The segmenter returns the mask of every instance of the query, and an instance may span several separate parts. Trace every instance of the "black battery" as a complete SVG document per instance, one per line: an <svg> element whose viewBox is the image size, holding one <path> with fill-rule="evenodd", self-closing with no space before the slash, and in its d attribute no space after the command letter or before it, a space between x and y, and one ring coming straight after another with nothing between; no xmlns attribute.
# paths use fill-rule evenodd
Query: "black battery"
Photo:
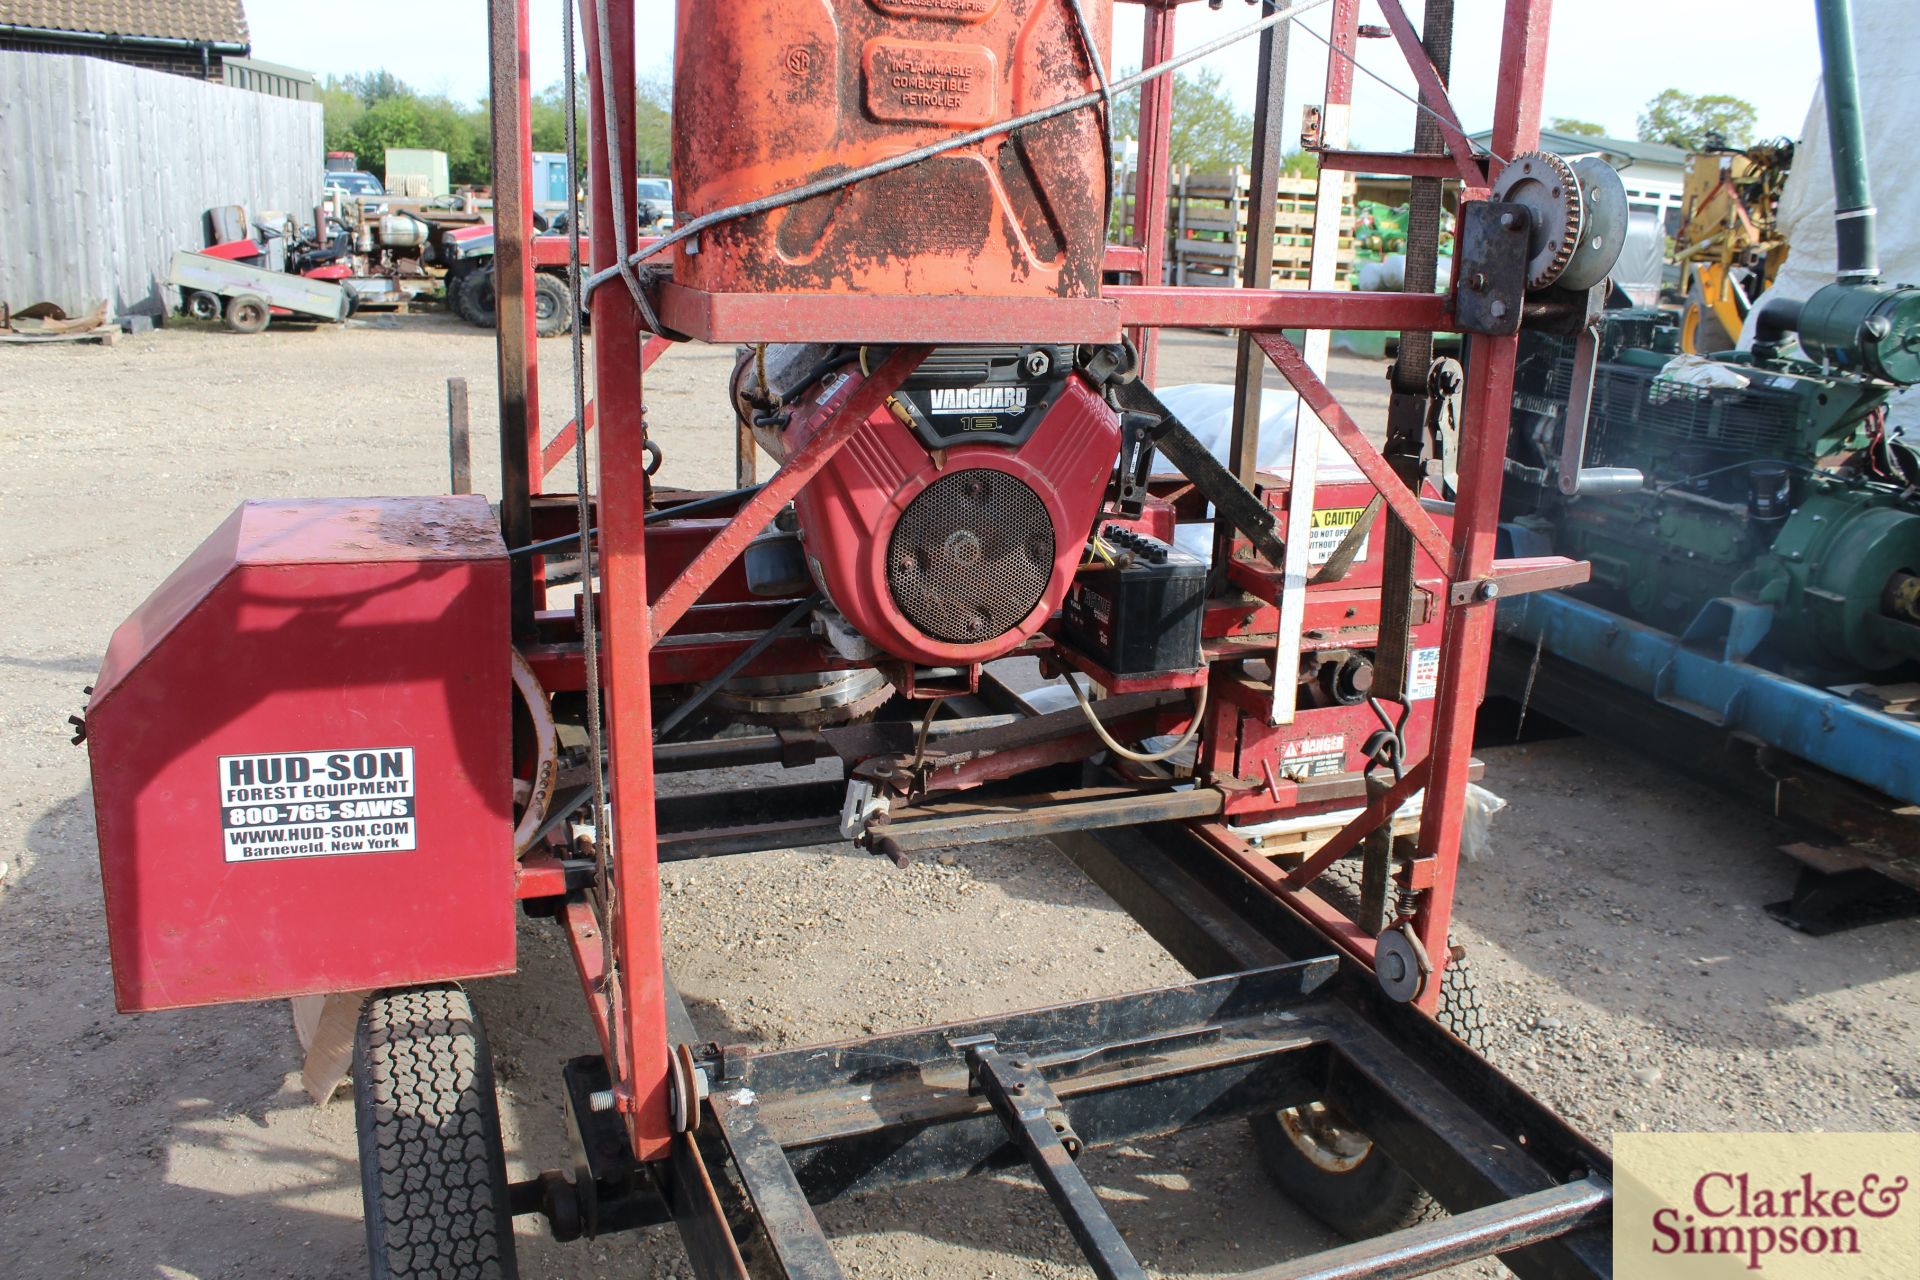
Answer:
<svg viewBox="0 0 1920 1280"><path fill-rule="evenodd" d="M1110 524L1101 537L1117 563L1080 571L1067 597L1063 617L1063 638L1115 675L1140 675L1164 671L1192 671L1202 664L1202 627L1207 570L1202 559L1144 534Z"/></svg>

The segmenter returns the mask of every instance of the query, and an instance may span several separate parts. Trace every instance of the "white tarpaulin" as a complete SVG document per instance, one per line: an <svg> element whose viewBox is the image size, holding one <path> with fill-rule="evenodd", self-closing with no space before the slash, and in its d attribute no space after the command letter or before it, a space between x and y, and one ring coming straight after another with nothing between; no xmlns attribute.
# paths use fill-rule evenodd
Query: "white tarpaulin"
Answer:
<svg viewBox="0 0 1920 1280"><path fill-rule="evenodd" d="M1183 384L1156 390L1161 401L1220 462L1227 465L1231 444L1234 386L1222 384ZM1269 388L1263 396L1256 465L1260 471L1283 477L1290 474L1294 438L1300 403L1297 395ZM1364 481L1366 477L1317 418L1310 414L1306 417L1320 434L1316 473L1318 485ZM1178 527L1175 544L1211 563L1213 547L1212 523L1189 523ZM1156 472L1171 473L1174 469L1162 459L1156 459Z"/></svg>
<svg viewBox="0 0 1920 1280"><path fill-rule="evenodd" d="M1920 285L1920 167L1912 164L1913 122L1920 113L1920 29L1911 0L1853 0L1855 44L1873 204L1878 208L1878 259L1884 281ZM1753 321L1767 298L1774 295L1804 299L1835 278L1834 190L1823 92L1816 87L1778 211L1778 224L1791 249L1771 289L1750 312L1740 346L1751 344ZM1909 390L1896 398L1889 420L1909 436L1920 434L1920 392Z"/></svg>

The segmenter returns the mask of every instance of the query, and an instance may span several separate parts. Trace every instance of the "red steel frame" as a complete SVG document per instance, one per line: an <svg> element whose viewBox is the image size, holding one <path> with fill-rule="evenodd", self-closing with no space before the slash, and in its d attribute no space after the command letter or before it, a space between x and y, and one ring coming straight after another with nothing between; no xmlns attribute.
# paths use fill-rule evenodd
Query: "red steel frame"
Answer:
<svg viewBox="0 0 1920 1280"><path fill-rule="evenodd" d="M667 1104L669 1056L657 885L651 699L656 653L676 679L695 679L685 655L712 638L676 639L704 606L696 604L765 523L850 432L826 428L817 444L788 462L758 498L704 539L660 597L649 604L644 372L667 344L644 333L629 291L617 284L595 291L591 303L594 379L587 428L600 436L598 495L604 681L613 804L612 879L598 912L570 908L565 923L636 1155L645 1161L666 1156L672 1137ZM1158 328L1252 329L1276 366L1379 485L1444 578L1457 585L1499 576L1494 547L1517 337L1468 337L1470 377L1461 414L1458 499L1449 540L1389 472L1280 328L1451 329L1449 297L1349 292L1185 289L1162 286L1172 83L1163 77L1142 92L1135 244L1111 251L1109 267L1140 274L1141 284L1109 287L1104 296L1140 343L1148 378L1154 368L1152 334ZM1475 711L1483 695L1493 619L1491 601L1457 592L1446 610L1430 750L1315 857L1289 874L1240 842L1221 819L1193 820L1201 835L1314 924L1348 955L1370 965L1374 941L1305 888L1320 869L1347 850L1416 787L1428 788L1409 888L1425 889L1412 924L1435 966L1445 965ZM600 271L618 260L611 189L631 189L636 27L633 0L605 0L610 36L602 48L594 4L580 0L588 67L592 268ZM1506 0L1491 152L1509 157L1537 146L1550 0ZM1498 171L1468 149L1448 100L1397 0L1379 0L1397 41L1446 122L1447 157L1329 151L1322 167L1462 178L1477 197ZM530 225L503 228L499 267L517 268L527 324L500 326L502 377L522 388L527 412L503 419L503 429L523 431L531 494L577 440L575 423L543 446L537 424L537 373L530 346L533 258L505 242L530 237ZM528 162L527 0L495 0L495 101L517 73L509 133L517 129L522 174ZM807 315L825 332L896 333L894 300L849 296L812 300ZM1146 8L1143 66L1172 54L1177 0L1128 0ZM870 408L885 398L920 358L915 348L902 348L853 399ZM977 334L976 308L957 298L952 309L973 340L1031 340L1017 323ZM577 647L529 644L536 667L558 675L579 663ZM523 864L523 893L552 889L558 869L543 857ZM1358 4L1335 5L1335 43L1352 47ZM1512 564L1530 579L1574 580L1572 567ZM603 86L611 80L616 118L612 147L601 128ZM1419 1002L1431 1012L1440 991L1436 973ZM509 61L498 38L504 26L518 37ZM940 314L941 299L918 298L916 312ZM1328 83L1351 81L1350 67L1338 67ZM502 279L503 308L516 287ZM637 241L631 218L623 239Z"/></svg>

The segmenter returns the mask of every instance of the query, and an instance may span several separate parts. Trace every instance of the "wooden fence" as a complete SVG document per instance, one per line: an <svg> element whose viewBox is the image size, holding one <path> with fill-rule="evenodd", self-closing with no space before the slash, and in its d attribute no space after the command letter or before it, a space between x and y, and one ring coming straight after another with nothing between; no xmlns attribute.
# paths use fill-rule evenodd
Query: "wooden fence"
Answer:
<svg viewBox="0 0 1920 1280"><path fill-rule="evenodd" d="M174 250L204 248L206 209L240 203L257 212L275 209L309 223L321 193L324 144L320 105L82 57L0 50L0 299L16 307L47 299L76 314L106 298L111 314L161 313L164 280Z"/></svg>

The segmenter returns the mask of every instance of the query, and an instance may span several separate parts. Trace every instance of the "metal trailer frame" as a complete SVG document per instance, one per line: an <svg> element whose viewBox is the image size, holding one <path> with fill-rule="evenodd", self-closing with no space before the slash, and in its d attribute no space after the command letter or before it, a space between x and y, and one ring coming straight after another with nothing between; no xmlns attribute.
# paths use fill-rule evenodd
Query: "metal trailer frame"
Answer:
<svg viewBox="0 0 1920 1280"><path fill-rule="evenodd" d="M663 968L658 863L802 843L785 788L783 821L733 809L718 833L713 798L656 799L655 771L887 751L886 727L655 745L655 687L848 664L777 625L791 602L702 601L767 522L937 342L1039 340L1059 318L1044 300L704 295L665 282L654 307L670 330L753 329L760 340L881 340L898 344L809 445L755 488L750 435L741 439L738 493L703 496L652 484L643 373L668 343L650 333L623 281L591 294L594 389L585 428L599 428L595 531L612 828L608 861L536 850L520 862L517 893L530 913L554 917L568 941L602 1053L566 1069L576 1166L513 1187L515 1213L543 1212L562 1237L672 1218L700 1275L840 1276L810 1201L1026 1159L1100 1276L1144 1275L1072 1161L1082 1149L1322 1099L1336 1107L1442 1201L1453 1218L1254 1273L1264 1278L1411 1275L1496 1252L1526 1276L1610 1275L1608 1158L1431 1020L1445 968L1475 711L1483 695L1496 597L1582 581L1586 566L1560 560L1495 561L1495 537L1522 291L1512 209L1483 199L1501 161L1537 146L1550 0L1506 0L1491 158L1471 149L1445 93L1452 0L1429 0L1425 43L1396 0L1376 0L1419 82L1426 115L1413 155L1322 150L1323 168L1399 172L1468 188L1453 290L1399 294L1261 288L1273 199L1255 199L1247 286L1217 290L1162 287L1171 80L1149 81L1142 94L1140 190L1134 244L1110 249L1107 269L1139 277L1101 298L1139 345L1150 377L1157 328L1234 328L1244 336L1231 473L1254 481L1258 384L1270 360L1373 482L1387 513L1390 575L1371 612L1382 648L1403 658L1421 555L1437 566L1445 611L1430 749L1386 784L1222 778L1181 791L1150 771L1106 769L1059 789L1059 770L1095 749L1058 717L1032 717L989 675L967 688L941 741L967 741L979 792L894 815L884 852L967 837L1049 835L1200 979L1189 985L795 1052L701 1044ZM578 541L572 497L544 494L544 478L580 437L577 423L542 441L533 335L527 3L491 0L503 533L511 549L514 639L548 690L581 689L585 665L574 611L545 608L545 561ZM1450 535L1417 496L1407 459L1374 449L1282 329L1463 331L1470 347ZM1243 732L1253 754L1292 714L1291 697L1240 672L1243 659L1296 653L1316 599L1296 562L1237 577L1257 597L1244 620L1209 619L1207 739ZM591 269L612 269L636 228L616 226L611 191L631 189L635 22L633 0L581 0L590 102L613 120L590 147ZM1324 868L1364 847L1374 898L1392 895L1431 969L1412 1011L1373 982L1376 938L1312 891ZM1234 832L1229 816L1359 803L1362 808L1316 855L1283 869ZM1102 703L1104 721L1136 738L1190 725L1185 676L1167 672ZM1288 42L1282 25L1262 34L1256 190L1281 153L1278 95ZM1360 0L1333 0L1326 108L1341 115L1351 100ZM1179 0L1128 0L1146 8L1143 65L1170 55ZM1426 791L1416 850L1368 838L1418 788ZM1295 512L1312 510L1312 455L1303 445L1287 497ZM1424 378L1396 382L1396 419L1425 412ZM1036 636L1026 650L1068 667L1074 659Z"/></svg>

